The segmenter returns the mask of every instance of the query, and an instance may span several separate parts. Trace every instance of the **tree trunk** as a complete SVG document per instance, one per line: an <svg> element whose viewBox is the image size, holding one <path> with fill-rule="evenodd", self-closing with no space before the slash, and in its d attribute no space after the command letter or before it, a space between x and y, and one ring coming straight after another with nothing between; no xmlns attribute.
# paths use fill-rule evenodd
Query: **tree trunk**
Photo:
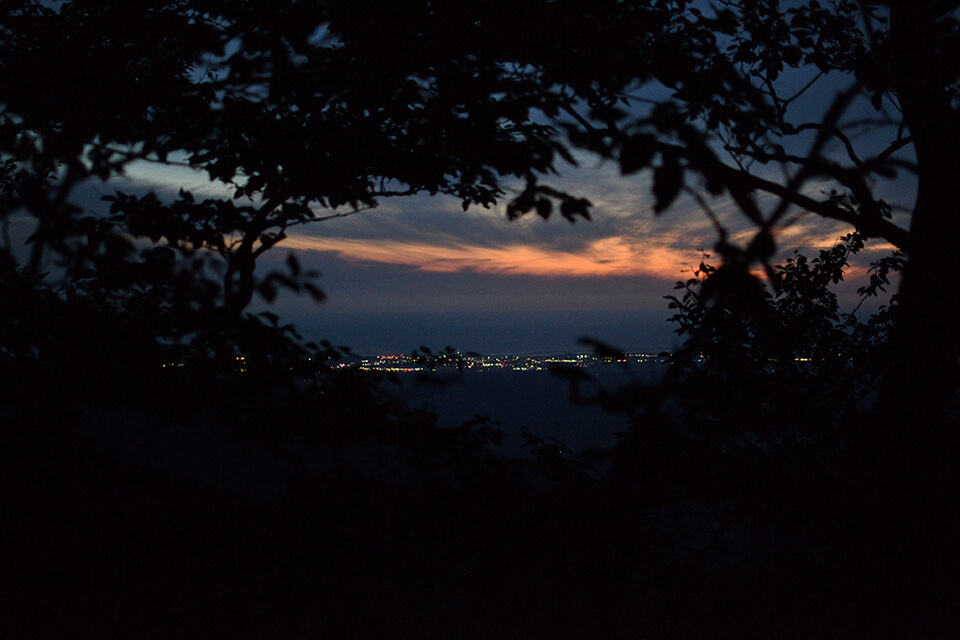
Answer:
<svg viewBox="0 0 960 640"><path fill-rule="evenodd" d="M960 259L960 117L951 106L934 40L935 11L925 3L898 3L893 6L891 18L892 37L897 56L896 90L906 122L914 139L918 168L918 194L911 221L911 247L900 290L900 309L893 340L890 367L883 390L885 406L900 423L924 422L946 428L954 408L957 385L957 360L960 353L960 280L957 276Z"/></svg>
<svg viewBox="0 0 960 640"><path fill-rule="evenodd" d="M944 596L956 587L960 558L958 552L960 521L956 504L958 488L957 404L960 313L960 173L960 119L951 106L933 33L936 17L932 2L891 3L891 26L896 92L916 148L919 188L910 226L911 246L900 289L900 303L881 389L879 422L876 426L876 480L881 509L874 534L877 538L874 559L884 567L887 592L878 595L893 599L900 607L900 624L907 618L959 622Z"/></svg>

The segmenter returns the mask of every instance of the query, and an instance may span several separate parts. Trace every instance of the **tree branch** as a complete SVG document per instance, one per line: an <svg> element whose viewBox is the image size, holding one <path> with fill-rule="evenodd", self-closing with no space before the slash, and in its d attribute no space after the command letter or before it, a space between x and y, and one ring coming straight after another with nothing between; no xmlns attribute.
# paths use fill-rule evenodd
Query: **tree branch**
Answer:
<svg viewBox="0 0 960 640"><path fill-rule="evenodd" d="M747 173L736 177L747 183L751 188L769 193L825 218L841 221L851 225L868 237L882 238L890 242L906 253L909 253L911 244L909 232L884 218L872 219L842 208L830 201L820 201L795 191L783 185L765 180Z"/></svg>
<svg viewBox="0 0 960 640"><path fill-rule="evenodd" d="M832 201L820 201L799 192L799 184L786 185L771 181L723 163L704 145L698 150L659 141L656 149L684 157L691 161L691 167L706 176L713 176L724 185L750 220L762 227L774 224L778 217L774 217L767 221L757 221L758 212L748 193L754 191L761 191L778 197L785 203L796 205L825 218L841 221L853 226L866 236L882 238L892 243L904 252L910 253L910 233L880 215L865 215L842 208ZM861 180L850 186L850 175L839 177L833 174L816 171L812 175L820 174L836 179L850 188L864 205L874 201L862 181L862 172L857 172ZM853 174L855 170L847 169L847 173Z"/></svg>

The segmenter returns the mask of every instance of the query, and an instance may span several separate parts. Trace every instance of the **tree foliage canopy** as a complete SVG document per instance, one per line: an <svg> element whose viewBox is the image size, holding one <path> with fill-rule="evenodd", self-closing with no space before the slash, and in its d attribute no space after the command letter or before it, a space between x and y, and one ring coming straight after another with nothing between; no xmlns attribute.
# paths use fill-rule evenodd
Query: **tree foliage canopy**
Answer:
<svg viewBox="0 0 960 640"><path fill-rule="evenodd" d="M255 428L282 424L335 451L343 434L376 434L393 446L420 443L414 458L471 490L430 482L425 492L381 493L381 511L367 509L363 479L351 476L300 497L284 514L300 537L257 530L240 554L270 550L303 581L212 553L236 532L217 529L208 549L172 554L191 576L198 556L224 557L223 565L256 567L256 581L278 611L308 611L322 590L303 556L347 549L343 576L385 571L365 543L399 522L392 546L414 538L426 548L450 531L448 564L468 603L500 603L535 583L541 600L518 596L535 636L548 611L560 636L574 617L590 636L599 617L579 615L587 589L610 611L631 600L654 636L661 603L673 599L667 615L696 627L688 613L712 595L709 633L766 618L771 635L784 632L786 611L810 633L891 623L936 634L950 603L935 579L956 579L956 399L960 304L954 255L960 235L960 3L955 0L493 0L481 2L333 0L0 0L0 416L27 427L59 425L96 400L140 402L171 422L200 407ZM326 367L346 349L301 342L295 328L249 307L286 289L322 300L315 276L292 257L270 272L257 265L293 228L374 208L382 198L419 193L453 195L466 207L505 205L506 216L590 218L590 193L566 193L553 179L584 156L612 161L626 178L649 174L651 209L666 216L682 196L694 199L716 226L718 266L706 264L670 298L690 350L710 357L709 367L683 360L680 415L642 413L617 452L627 480L603 485L586 476L553 443L525 434L555 492L547 504L521 476L530 470L473 455L500 436L481 421L458 430L437 431L432 415L395 407L356 371ZM903 252L877 264L864 295L884 286L907 258L894 321L887 308L872 325L857 324L840 314L831 287L865 240L887 241ZM776 262L777 241L797 217L809 213L847 224L853 234L832 251ZM141 164L191 170L210 184L169 197L112 180ZM211 588L182 591L150 532L141 543L174 593L235 591L213 562ZM84 585L105 528L95 519L76 579L49 582ZM720 545L752 539L756 543L731 570L713 564ZM608 399L631 412L661 398L645 386ZM61 559L63 542L47 523L20 536L32 555L38 531ZM750 234L735 237L715 210L728 204L749 223ZM897 212L891 197L903 179L916 184L916 202ZM871 415L855 404L880 375L880 409ZM795 601L781 590L819 572L820 582ZM877 598L887 593L878 571L904 599L877 615ZM389 545L392 574L422 585ZM339 526L322 500L342 507L357 531ZM190 603L206 625L215 597ZM98 207L79 196L93 185L107 197ZM182 536L185 527L163 514L163 531ZM743 585L748 595L731 611L726 599ZM157 586L148 572L142 597L156 601ZM369 614L371 589L360 591L358 613ZM504 575L524 577L501 600ZM562 579L578 583L565 598L556 598ZM118 517L120 550L132 518ZM923 614L896 620L905 603ZM532 525L517 546L517 522ZM618 610L604 626L623 630ZM769 290L754 275L758 267L769 275ZM702 523L718 532L703 544Z"/></svg>
<svg viewBox="0 0 960 640"><path fill-rule="evenodd" d="M65 286L109 308L151 319L156 335L174 343L199 340L210 349L223 349L224 328L251 320L245 311L255 296L272 299L280 287L323 298L312 277L291 258L282 270L265 275L255 269L258 257L284 240L288 228L372 207L383 197L424 192L454 195L467 205L494 206L517 180L523 189L507 202L507 214L589 218L589 194L569 194L549 183L551 174L586 151L615 161L625 176L651 172L653 210L665 213L682 193L694 197L717 226L720 273L747 277L749 265L762 264L770 274L778 235L805 211L847 223L864 237L885 239L911 256L904 283L900 353L937 352L939 360L915 366L904 355L892 367L895 390L916 379L946 399L954 376L930 373L955 369L957 303L937 304L935 290L957 236L957 187L948 167L960 148L957 3L744 0L713 2L671 0L578 2L392 3L336 0L272 4L209 1L139 2L39 1L0 3L0 150L3 184L0 212L5 226L24 211L35 225L25 259L7 239L1 252L7 281L29 287L53 282L46 258L56 256ZM183 190L173 201L133 192L112 194L108 215L88 210L70 198L78 186L121 174L136 161L183 165L206 175L216 188L201 195ZM919 190L907 229L885 197L901 174L915 174ZM750 239L737 245L711 207L721 200L731 201L755 229Z"/></svg>

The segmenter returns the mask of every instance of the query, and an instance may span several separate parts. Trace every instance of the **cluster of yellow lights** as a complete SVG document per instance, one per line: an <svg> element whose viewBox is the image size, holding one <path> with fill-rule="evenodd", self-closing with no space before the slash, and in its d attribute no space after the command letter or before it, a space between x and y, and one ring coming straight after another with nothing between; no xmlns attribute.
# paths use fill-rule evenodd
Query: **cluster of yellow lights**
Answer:
<svg viewBox="0 0 960 640"><path fill-rule="evenodd" d="M486 371L500 369L506 369L518 371L542 371L556 365L583 367L601 363L629 361L635 362L656 361L665 361L667 354L627 353L620 359L605 358L589 354L549 355L545 356L507 356L503 355L477 356L458 356L447 364L467 370ZM370 370L402 372L424 371L431 368L430 362L421 357L406 355L391 354L365 358L361 361L360 368Z"/></svg>

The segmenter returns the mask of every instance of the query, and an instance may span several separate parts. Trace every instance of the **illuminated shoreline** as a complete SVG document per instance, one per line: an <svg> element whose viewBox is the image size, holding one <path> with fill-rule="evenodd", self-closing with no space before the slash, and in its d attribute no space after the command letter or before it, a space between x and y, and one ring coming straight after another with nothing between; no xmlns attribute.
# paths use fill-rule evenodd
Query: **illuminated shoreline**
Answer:
<svg viewBox="0 0 960 640"><path fill-rule="evenodd" d="M361 358L359 366L363 370L385 371L401 373L453 368L471 371L508 370L521 371L543 371L558 367L571 367L582 368L604 364L631 364L664 363L669 361L671 354L633 353L624 353L622 358L601 357L592 354L516 355L478 355L442 354L434 358L429 356L393 354Z"/></svg>

